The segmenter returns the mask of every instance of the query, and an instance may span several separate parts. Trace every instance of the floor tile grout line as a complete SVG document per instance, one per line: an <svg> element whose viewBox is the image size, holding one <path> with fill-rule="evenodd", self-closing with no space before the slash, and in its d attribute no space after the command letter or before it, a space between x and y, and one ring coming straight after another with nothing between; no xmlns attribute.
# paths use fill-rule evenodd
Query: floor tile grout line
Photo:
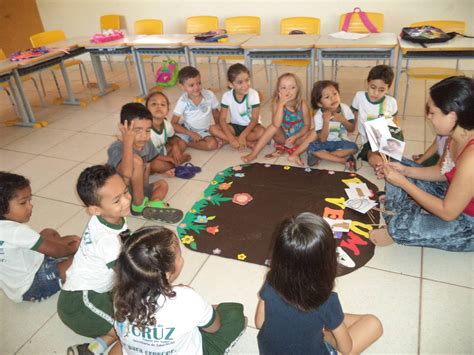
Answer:
<svg viewBox="0 0 474 355"><path fill-rule="evenodd" d="M193 281L194 281L197 276L209 259L211 255L207 255L207 256L201 265L196 272L192 278L189 283L189 285L191 285Z"/></svg>
<svg viewBox="0 0 474 355"><path fill-rule="evenodd" d="M55 312L47 319L44 322L27 340L13 353L16 354L36 335L36 334L40 332L43 327L57 314L57 311L53 311Z"/></svg>

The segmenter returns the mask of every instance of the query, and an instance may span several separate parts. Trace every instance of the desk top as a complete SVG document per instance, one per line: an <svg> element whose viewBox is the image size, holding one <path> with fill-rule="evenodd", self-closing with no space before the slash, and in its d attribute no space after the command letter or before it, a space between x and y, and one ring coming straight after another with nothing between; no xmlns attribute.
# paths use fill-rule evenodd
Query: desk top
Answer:
<svg viewBox="0 0 474 355"><path fill-rule="evenodd" d="M427 44L425 48L419 44L411 42L398 38L399 45L403 52L410 51L424 52L427 51L474 51L474 39L460 36L456 36L456 37L448 41L443 43L439 43Z"/></svg>
<svg viewBox="0 0 474 355"><path fill-rule="evenodd" d="M318 35L280 35L271 34L267 35L254 36L247 41L242 44L241 47L247 49L276 49L299 48L313 48L315 44L320 36Z"/></svg>
<svg viewBox="0 0 474 355"><path fill-rule="evenodd" d="M193 36L189 34L164 34L160 35L147 35L136 38L126 43L135 47L148 46L157 47L180 46L182 46L184 41L189 40Z"/></svg>
<svg viewBox="0 0 474 355"><path fill-rule="evenodd" d="M397 46L397 36L393 33L370 33L368 36L363 38L354 40L348 39L341 39L335 38L329 35L321 35L315 46L317 48L393 48Z"/></svg>
<svg viewBox="0 0 474 355"><path fill-rule="evenodd" d="M183 42L183 45L190 47L239 47L245 42L255 36L251 34L229 34L226 41L220 42L212 42L196 41L193 36L187 40Z"/></svg>
<svg viewBox="0 0 474 355"><path fill-rule="evenodd" d="M46 47L53 49L64 50L72 50L82 46L81 44L88 41L90 37L72 37L74 38L69 38L65 40L61 41L54 42L47 45Z"/></svg>
<svg viewBox="0 0 474 355"><path fill-rule="evenodd" d="M35 58L33 58L16 62L19 69L20 68L28 67L39 63L44 62L51 59L63 56L64 52L60 50L54 49L53 48L50 52Z"/></svg>
<svg viewBox="0 0 474 355"><path fill-rule="evenodd" d="M145 35L131 35L129 36L125 36L125 37L118 40L100 43L93 43L90 41L90 37L86 38L80 43L78 44L82 47L89 48L120 48L129 47L129 42L132 42L138 39L138 38L145 37Z"/></svg>
<svg viewBox="0 0 474 355"><path fill-rule="evenodd" d="M10 72L18 66L18 63L16 62L11 62L7 59L5 60L0 60L0 75L2 75L6 74Z"/></svg>

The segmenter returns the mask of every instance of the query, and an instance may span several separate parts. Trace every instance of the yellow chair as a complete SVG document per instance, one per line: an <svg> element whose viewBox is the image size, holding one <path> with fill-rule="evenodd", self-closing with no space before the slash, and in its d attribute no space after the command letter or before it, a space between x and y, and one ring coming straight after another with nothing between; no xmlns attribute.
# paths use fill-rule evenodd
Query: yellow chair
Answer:
<svg viewBox="0 0 474 355"><path fill-rule="evenodd" d="M365 26L360 17L358 13L353 13L350 20L349 25L347 32L364 33L369 33L369 30ZM364 12L370 21L376 28L378 32L382 32L384 24L384 14L375 12ZM333 76L335 81L337 81L338 61L333 59L332 64L334 73ZM345 19L348 13L340 15L339 30L341 30L344 23Z"/></svg>
<svg viewBox="0 0 474 355"><path fill-rule="evenodd" d="M456 62L456 68L430 67L421 67L409 68L409 59L406 59L406 63L405 72L407 76L406 80L405 95L403 107L403 119L405 116L406 106L408 97L409 85L409 79L434 80L441 80L451 76L464 75L464 72L459 70L459 58ZM464 21L450 20L427 20L429 21L424 21L412 23L409 27L414 27L430 25L440 28L445 32L456 32L464 34L466 30L466 24Z"/></svg>
<svg viewBox="0 0 474 355"><path fill-rule="evenodd" d="M307 34L320 34L320 19L312 17L288 17L290 18L285 18L280 21L280 34L287 35L291 32L296 30L298 31L302 31ZM299 59L292 60L284 59L280 59L276 60L273 60L270 67L270 71L269 75L272 75L272 70L274 66L278 77L278 73L276 65L281 65L299 67L306 67L306 90L307 94L309 89L311 80L314 80L314 78L310 78L310 64L311 64L309 60Z"/></svg>
<svg viewBox="0 0 474 355"><path fill-rule="evenodd" d="M122 28L121 23L121 16L119 15L112 14L108 15L104 15L100 17L100 27L101 31L106 30L113 29L118 30Z"/></svg>
<svg viewBox="0 0 474 355"><path fill-rule="evenodd" d="M260 35L261 29L261 22L260 17L254 16L238 16L224 19L224 27L228 34L251 34ZM217 63L219 87L220 87L220 81L219 62L223 61L222 62L224 66L225 74L227 70L226 60L237 60L244 61L244 56L222 56L218 58ZM265 69L267 77L268 78L267 66L265 60ZM248 69L252 72L251 68Z"/></svg>
<svg viewBox="0 0 474 355"><path fill-rule="evenodd" d="M163 21L156 19L144 19L135 21L134 25L135 35L156 35L163 34ZM124 62L126 71L129 84L131 86L131 78L128 66L128 63L132 64L133 55L126 55ZM153 59L159 56L151 55L142 56L143 59L151 61L152 72L154 72L154 66Z"/></svg>
<svg viewBox="0 0 474 355"><path fill-rule="evenodd" d="M62 30L54 30L50 31L42 32L30 36L30 41L33 47L46 46L51 43L66 40L66 36ZM63 62L66 68L77 65L81 76L81 81L84 86L84 76L88 85L90 83L88 75L84 64L81 60L77 59L69 59ZM54 72L56 70L60 70L60 65L55 65L51 67L51 72L53 76L59 96L62 97L58 81ZM41 71L40 73L40 79L42 84ZM43 90L44 92L44 85Z"/></svg>
<svg viewBox="0 0 474 355"><path fill-rule="evenodd" d="M30 81L30 79L33 83L37 92L40 101L42 106L44 107L45 105L43 97L40 92L37 84L35 79L32 77L28 75L25 75L21 77L22 82ZM7 95L14 110L16 111L16 106L14 101L13 100L9 91L9 89L11 90L10 86L8 81L0 83L0 89L4 90ZM7 59L3 49L0 48L0 61L5 60ZM19 112L16 113L19 115Z"/></svg>

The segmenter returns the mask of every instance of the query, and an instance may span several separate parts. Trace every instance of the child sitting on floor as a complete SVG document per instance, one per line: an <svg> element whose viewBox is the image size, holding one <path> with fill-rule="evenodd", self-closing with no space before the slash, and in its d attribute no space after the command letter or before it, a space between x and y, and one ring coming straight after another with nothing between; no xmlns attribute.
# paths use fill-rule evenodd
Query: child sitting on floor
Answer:
<svg viewBox="0 0 474 355"><path fill-rule="evenodd" d="M302 86L298 77L291 73L285 73L278 78L275 90L273 94L272 117L272 123L267 127L250 154L240 157L244 162L248 163L254 160L269 141L273 138L276 143L276 151L266 156L268 158L275 158L281 155L287 150L292 151L296 145L300 144L310 128L310 116L308 107L306 102L302 97Z"/></svg>
<svg viewBox="0 0 474 355"><path fill-rule="evenodd" d="M22 176L7 172L0 172L0 287L13 302L30 301L40 301L53 295L60 290L60 280L64 283L66 276L66 271L72 262L73 255L76 251L80 242L80 236L68 236L62 237L53 229L44 229L38 233L25 224L31 219L33 206L31 202L32 194L29 180Z"/></svg>
<svg viewBox="0 0 474 355"><path fill-rule="evenodd" d="M183 216L182 211L170 207L163 201L168 191L168 184L164 179L149 183L152 161L158 157L159 153L150 139L150 133L152 125L152 116L149 110L143 105L139 103L128 103L122 107L120 118L121 139L113 143L108 150L108 164L112 165L123 178L132 196L131 214L167 223L177 223Z"/></svg>
<svg viewBox="0 0 474 355"><path fill-rule="evenodd" d="M370 166L375 169L378 165L384 163L380 153L371 151L364 124L366 122L383 116L387 121L391 135L397 139L403 141L403 135L398 125L398 121L396 117L398 111L396 99L394 97L387 95L394 78L394 73L391 67L386 65L377 65L370 70L367 80L367 91L361 91L357 92L353 100L351 108L354 112L357 123L358 131L362 139L363 145L359 153L358 157L369 162Z"/></svg>
<svg viewBox="0 0 474 355"><path fill-rule="evenodd" d="M412 158L415 162L425 167L432 166L438 163L439 160L443 154L446 143L448 136L444 136L436 135L435 139L428 149L422 154L414 155L413 154Z"/></svg>
<svg viewBox="0 0 474 355"><path fill-rule="evenodd" d="M360 354L382 335L382 326L378 318L372 315L362 315L344 314L337 294L333 290L338 268L336 248L337 244L330 226L322 217L309 213L301 213L297 217L285 219L277 229L271 260L271 266L263 286L259 293L260 297L256 310L255 323L260 330L257 337L260 355L285 354L337 354L336 350L344 354Z"/></svg>
<svg viewBox="0 0 474 355"><path fill-rule="evenodd" d="M311 95L311 103L313 110L317 110L314 119L314 123L315 129L308 134L303 142L294 153L290 155L288 159L302 166L304 165L299 155L307 149L307 162L310 167L318 164L321 159L343 164L348 171L356 171L356 161L353 154L357 152L357 145L353 142L349 141L347 137L347 132L353 132L355 128L354 116L349 107L345 104L341 102L338 83L331 81L318 81L313 87Z"/></svg>
<svg viewBox="0 0 474 355"><path fill-rule="evenodd" d="M75 255L73 262L67 273L67 278L59 296L57 308L59 316L63 323L76 333L85 337L96 338L92 343L77 345L68 348L67 354L103 354L107 348L117 339L113 327L113 309L111 292L114 280L114 267L121 248L119 233L128 228L125 218L130 212L130 203L131 197L123 180L110 165L97 165L85 169L80 175L77 182L77 192L80 198L85 205L88 213L92 215L83 234L79 249Z"/></svg>
<svg viewBox="0 0 474 355"><path fill-rule="evenodd" d="M150 134L150 138L153 143L159 152L159 156L151 162L151 173L164 173L169 176L174 176L174 167L190 160L191 156L180 149L178 142L179 140L176 136L172 124L165 118L169 112L169 108L170 104L167 96L163 93L159 91L154 91L147 96L145 105L153 116L152 127Z"/></svg>
<svg viewBox="0 0 474 355"><path fill-rule="evenodd" d="M121 353L130 355L141 354L224 354L233 346L246 327L243 306L237 303L224 303L212 306L190 287L183 285L171 285L180 275L184 263L178 238L171 230L158 226L141 228L128 236L123 233L124 246L117 263L117 279L114 290L115 328L120 341L114 347L111 353L121 349Z"/></svg>
<svg viewBox="0 0 474 355"><path fill-rule="evenodd" d="M243 65L238 63L229 67L227 74L230 90L224 93L221 101L220 122L222 130L225 134L222 139L229 142L232 147L239 150L243 150L248 146L252 148L264 132L263 126L259 123L260 105L260 100L258 92L250 87L250 71ZM230 114L230 125L227 121L228 111Z"/></svg>
<svg viewBox="0 0 474 355"><path fill-rule="evenodd" d="M219 103L213 92L202 88L201 77L199 71L190 65L181 69L178 75L179 85L184 92L179 99L174 110L172 120L172 124L178 138L181 151L185 150L187 146L201 150L214 150L221 147L223 143L221 138L215 138L224 135L218 124L211 124L212 118L217 123L219 119Z"/></svg>

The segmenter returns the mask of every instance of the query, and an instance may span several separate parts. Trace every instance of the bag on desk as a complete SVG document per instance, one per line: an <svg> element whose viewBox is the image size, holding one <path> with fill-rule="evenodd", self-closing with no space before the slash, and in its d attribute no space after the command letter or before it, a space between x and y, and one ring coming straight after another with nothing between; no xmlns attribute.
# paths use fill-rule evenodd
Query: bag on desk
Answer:
<svg viewBox="0 0 474 355"><path fill-rule="evenodd" d="M226 38L228 38L227 31L224 29L215 29L217 30L208 31L210 32L201 33L195 36L194 37L196 41L213 42L217 42L221 39Z"/></svg>
<svg viewBox="0 0 474 355"><path fill-rule="evenodd" d="M455 32L451 32L447 33L439 28L432 26L428 26L410 27L403 27L400 36L401 39L420 44L421 46L426 47L426 44L447 42L453 38L459 33Z"/></svg>
<svg viewBox="0 0 474 355"><path fill-rule="evenodd" d="M178 78L178 74L179 70L178 63L174 60L168 57L168 58L163 60L160 67L158 69L156 75L156 85L163 87L171 87L176 85Z"/></svg>
<svg viewBox="0 0 474 355"><path fill-rule="evenodd" d="M366 13L359 8L360 7L355 7L353 11L348 13L346 13L343 24L341 30L347 32L350 26L350 22L352 17L354 14L358 14L362 23L363 23L367 30L371 33L377 33L379 32L376 27L370 20Z"/></svg>

